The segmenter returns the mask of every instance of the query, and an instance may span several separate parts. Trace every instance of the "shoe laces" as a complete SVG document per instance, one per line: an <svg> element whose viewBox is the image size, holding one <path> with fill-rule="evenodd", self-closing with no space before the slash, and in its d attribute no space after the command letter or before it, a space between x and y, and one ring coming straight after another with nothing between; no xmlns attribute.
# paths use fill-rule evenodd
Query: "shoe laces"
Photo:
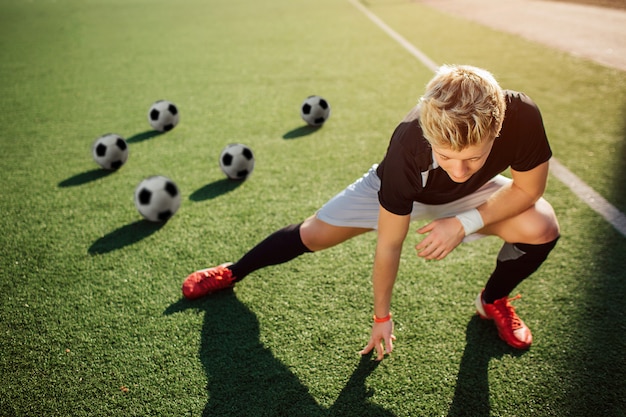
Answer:
<svg viewBox="0 0 626 417"><path fill-rule="evenodd" d="M514 297L509 299L505 297L501 299L496 300L493 304L496 309L497 313L506 321L510 323L512 329L516 330L523 327L520 319L515 312L514 307L510 303L510 302L521 298L520 293Z"/></svg>
<svg viewBox="0 0 626 417"><path fill-rule="evenodd" d="M212 268L198 272L203 278L199 283L206 289L220 289L223 287L222 282L224 280L230 284L232 274L228 268L222 267L217 268Z"/></svg>

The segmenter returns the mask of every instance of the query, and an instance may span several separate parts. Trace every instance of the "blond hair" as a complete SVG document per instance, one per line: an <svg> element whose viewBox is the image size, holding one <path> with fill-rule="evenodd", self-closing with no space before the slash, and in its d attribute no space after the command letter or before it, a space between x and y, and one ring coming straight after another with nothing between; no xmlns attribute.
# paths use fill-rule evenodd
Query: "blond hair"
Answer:
<svg viewBox="0 0 626 417"><path fill-rule="evenodd" d="M434 146L446 148L457 151L495 139L498 135L503 123L506 104L503 92L498 83L490 72L476 67L464 65L445 65L440 67L433 78L427 84L425 93L421 98L417 108L423 133L426 139Z"/></svg>

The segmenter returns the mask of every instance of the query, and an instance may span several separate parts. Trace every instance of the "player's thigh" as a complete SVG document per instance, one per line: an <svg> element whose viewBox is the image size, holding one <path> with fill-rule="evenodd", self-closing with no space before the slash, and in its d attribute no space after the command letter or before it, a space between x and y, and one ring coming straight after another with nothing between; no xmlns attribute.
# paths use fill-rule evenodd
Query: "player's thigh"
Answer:
<svg viewBox="0 0 626 417"><path fill-rule="evenodd" d="M368 228L339 226L334 226L319 219L314 215L304 221L300 228L300 233L302 241L306 247L313 251L319 251L336 245L356 236L372 230Z"/></svg>
<svg viewBox="0 0 626 417"><path fill-rule="evenodd" d="M542 198L537 201L533 207L514 217L485 227L478 233L498 236L507 242L516 243L541 244L549 242L557 238L560 232L557 218L552 206L544 199Z"/></svg>

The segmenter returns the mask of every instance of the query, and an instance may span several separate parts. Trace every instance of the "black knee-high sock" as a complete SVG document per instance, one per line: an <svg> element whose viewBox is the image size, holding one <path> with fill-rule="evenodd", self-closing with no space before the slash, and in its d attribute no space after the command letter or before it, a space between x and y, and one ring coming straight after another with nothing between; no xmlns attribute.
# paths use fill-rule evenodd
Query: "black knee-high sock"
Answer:
<svg viewBox="0 0 626 417"><path fill-rule="evenodd" d="M312 252L303 243L300 236L301 223L288 226L273 233L249 251L240 259L235 263L228 267L236 278L237 282L252 272L261 268L286 262L295 258L306 252Z"/></svg>
<svg viewBox="0 0 626 417"><path fill-rule="evenodd" d="M487 303L492 303L496 300L505 297L520 283L538 269L545 260L558 241L558 236L556 239L548 243L536 245L517 243L513 244L505 243L501 249L498 255L496 267L489 279L485 287L483 295L483 301Z"/></svg>

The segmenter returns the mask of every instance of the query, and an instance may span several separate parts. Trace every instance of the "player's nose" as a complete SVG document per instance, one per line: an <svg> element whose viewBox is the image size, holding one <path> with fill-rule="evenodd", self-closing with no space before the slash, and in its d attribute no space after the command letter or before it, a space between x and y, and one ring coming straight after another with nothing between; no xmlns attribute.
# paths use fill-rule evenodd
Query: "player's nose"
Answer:
<svg viewBox="0 0 626 417"><path fill-rule="evenodd" d="M454 161L451 167L451 172L454 177L459 178L463 178L468 175L469 169L469 168L467 164L463 161Z"/></svg>

